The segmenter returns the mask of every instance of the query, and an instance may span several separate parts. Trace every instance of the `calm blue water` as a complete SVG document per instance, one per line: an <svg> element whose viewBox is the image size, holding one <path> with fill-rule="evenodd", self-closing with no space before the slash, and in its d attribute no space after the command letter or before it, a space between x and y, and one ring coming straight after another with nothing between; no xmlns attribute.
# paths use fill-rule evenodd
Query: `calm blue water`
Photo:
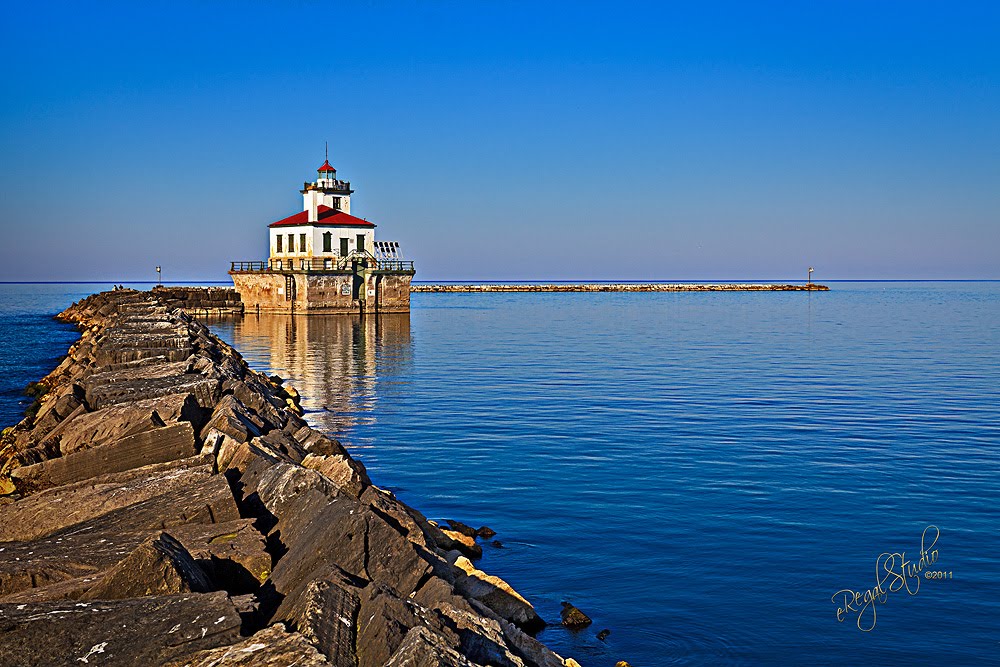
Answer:
<svg viewBox="0 0 1000 667"><path fill-rule="evenodd" d="M374 480L433 517L493 526L506 549L487 548L482 567L510 581L548 620L557 622L560 600L571 600L594 618L594 626L576 634L554 625L539 638L586 666L607 667L624 658L637 667L671 664L997 664L1000 642L1000 282L983 283L834 283L830 293L562 294L414 295L411 315L363 320L347 317L256 317L214 323L215 330L238 347L255 367L287 377L303 394L311 423L335 433L367 466ZM2 410L8 424L16 420L16 397L10 393L54 364L73 332L44 318L93 287L2 286L0 326L8 347ZM937 570L953 572L953 580L920 580L919 593L889 592L870 633L859 630L857 613L838 623L834 593L847 588L863 592L875 586L876 557L897 550L916 560L926 526L939 526ZM612 631L605 642L594 637L603 627Z"/></svg>

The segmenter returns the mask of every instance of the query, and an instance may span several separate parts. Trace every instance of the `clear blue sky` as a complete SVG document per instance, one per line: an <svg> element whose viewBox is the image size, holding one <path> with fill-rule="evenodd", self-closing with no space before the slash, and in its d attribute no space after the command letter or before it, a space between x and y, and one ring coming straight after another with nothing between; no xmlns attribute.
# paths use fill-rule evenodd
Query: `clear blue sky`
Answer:
<svg viewBox="0 0 1000 667"><path fill-rule="evenodd" d="M351 211L379 223L379 238L400 241L423 279L801 279L810 264L822 278L1000 278L1000 3L812 2L567 3L461 2L274 3L199 2L6 3L0 30L2 101L0 108L0 280L154 279L157 263L168 280L224 279L229 260L265 257L267 223L301 210L300 186L323 160L323 141L330 140L332 162L357 190Z"/></svg>

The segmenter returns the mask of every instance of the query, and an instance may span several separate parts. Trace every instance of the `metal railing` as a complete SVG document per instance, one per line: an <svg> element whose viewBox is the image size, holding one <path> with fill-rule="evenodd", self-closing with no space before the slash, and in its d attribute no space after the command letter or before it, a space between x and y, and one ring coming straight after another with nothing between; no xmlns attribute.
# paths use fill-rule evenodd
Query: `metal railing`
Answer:
<svg viewBox="0 0 1000 667"><path fill-rule="evenodd" d="M414 262L401 260L381 260L377 259L369 253L356 251L345 257L318 258L308 259L283 259L263 261L232 261L230 273L283 273L337 271L341 272L353 269L355 264L359 264L366 268L383 271L414 271Z"/></svg>
<svg viewBox="0 0 1000 667"><path fill-rule="evenodd" d="M378 260L375 267L377 270L390 271L414 271L414 262L411 260Z"/></svg>
<svg viewBox="0 0 1000 667"><path fill-rule="evenodd" d="M269 263L266 261L232 261L230 272L259 272L269 270Z"/></svg>
<svg viewBox="0 0 1000 667"><path fill-rule="evenodd" d="M303 190L328 190L346 193L351 191L350 181L335 180L319 179L315 182L304 182Z"/></svg>

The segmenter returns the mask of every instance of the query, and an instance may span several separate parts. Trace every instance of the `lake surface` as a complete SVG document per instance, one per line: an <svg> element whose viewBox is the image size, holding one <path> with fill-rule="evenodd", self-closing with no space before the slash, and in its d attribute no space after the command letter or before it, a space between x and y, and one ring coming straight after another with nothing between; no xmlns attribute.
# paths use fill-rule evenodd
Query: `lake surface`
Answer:
<svg viewBox="0 0 1000 667"><path fill-rule="evenodd" d="M539 638L588 667L609 667L624 658L637 667L676 664L996 664L1000 649L1000 290L998 282L832 283L827 293L415 294L411 315L376 318L255 316L211 322L215 331L238 348L255 368L284 376L301 392L310 423L337 436L367 467L374 481L430 516L494 527L505 548L486 547L481 567L508 580L556 625L561 601L570 600L595 619L591 628L575 633L553 624ZM19 389L51 368L76 333L47 317L98 286L0 285L0 330L7 345L0 397L4 425L20 418ZM881 570L885 602L837 616L847 589L863 593L875 587L879 554L899 552L919 563L922 537L935 562L925 570L951 572L951 579L926 579L922 571L896 577L898 561Z"/></svg>

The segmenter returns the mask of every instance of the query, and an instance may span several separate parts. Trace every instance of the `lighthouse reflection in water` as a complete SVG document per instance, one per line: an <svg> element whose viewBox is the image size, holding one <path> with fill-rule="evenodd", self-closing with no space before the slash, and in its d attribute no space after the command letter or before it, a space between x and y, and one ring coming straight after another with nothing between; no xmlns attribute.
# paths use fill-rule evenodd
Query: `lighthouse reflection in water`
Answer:
<svg viewBox="0 0 1000 667"><path fill-rule="evenodd" d="M328 315L291 316L287 315L247 315L241 318L214 318L207 322L214 332L235 347L255 370L278 375L299 392L307 421L316 428L343 441L353 450L370 446L366 439L356 437L355 429L373 424L375 418L374 411L379 401L393 401L412 357L409 313L374 316Z"/></svg>

